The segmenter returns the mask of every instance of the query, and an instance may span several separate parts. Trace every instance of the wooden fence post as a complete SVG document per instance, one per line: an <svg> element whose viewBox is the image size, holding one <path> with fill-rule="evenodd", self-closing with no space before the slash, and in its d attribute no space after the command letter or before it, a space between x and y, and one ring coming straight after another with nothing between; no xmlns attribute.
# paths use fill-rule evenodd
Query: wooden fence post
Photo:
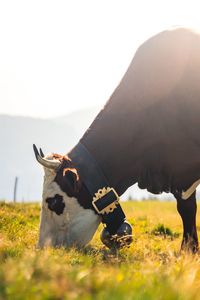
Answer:
<svg viewBox="0 0 200 300"><path fill-rule="evenodd" d="M16 201L17 189L18 181L18 177L15 177L14 190L13 200L14 204Z"/></svg>

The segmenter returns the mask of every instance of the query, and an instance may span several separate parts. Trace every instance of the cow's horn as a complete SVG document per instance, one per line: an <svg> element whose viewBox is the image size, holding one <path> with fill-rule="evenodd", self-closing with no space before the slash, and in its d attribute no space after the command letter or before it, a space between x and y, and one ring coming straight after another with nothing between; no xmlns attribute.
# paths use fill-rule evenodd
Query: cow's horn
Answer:
<svg viewBox="0 0 200 300"><path fill-rule="evenodd" d="M35 155L37 161L42 165L47 168L56 170L60 165L60 162L58 161L53 160L49 160L44 158L40 155L38 150L35 144L33 144L33 148Z"/></svg>
<svg viewBox="0 0 200 300"><path fill-rule="evenodd" d="M44 154L41 148L39 149L40 151L40 155L43 159L45 155Z"/></svg>

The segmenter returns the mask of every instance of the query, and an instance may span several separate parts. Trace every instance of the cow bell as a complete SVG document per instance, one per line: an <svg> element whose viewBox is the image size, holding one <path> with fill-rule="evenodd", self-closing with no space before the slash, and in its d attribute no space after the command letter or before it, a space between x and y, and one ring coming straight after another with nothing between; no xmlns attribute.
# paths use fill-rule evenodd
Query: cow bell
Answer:
<svg viewBox="0 0 200 300"><path fill-rule="evenodd" d="M132 228L130 224L126 221L124 221L119 228L116 233L117 234L111 235L105 226L101 233L100 238L103 244L107 246L108 248L113 249L113 248L116 249L122 248L128 246L132 243L133 239L132 238Z"/></svg>

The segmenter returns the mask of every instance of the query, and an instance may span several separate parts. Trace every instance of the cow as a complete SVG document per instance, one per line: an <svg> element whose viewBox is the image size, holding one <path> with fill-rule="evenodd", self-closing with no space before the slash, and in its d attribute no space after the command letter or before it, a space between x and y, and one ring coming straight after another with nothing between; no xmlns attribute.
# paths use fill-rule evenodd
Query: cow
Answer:
<svg viewBox="0 0 200 300"><path fill-rule="evenodd" d="M186 28L179 27L164 31L150 38L141 45L136 52L126 72L118 86L89 128L84 134L74 148L65 155L51 154L46 156L34 146L34 152L39 163L44 166L44 179L39 242L40 248L47 245L56 246L85 246L92 238L100 223L104 223L105 227L101 236L103 242L107 246L130 244L132 232L119 203L119 198L131 185L138 183L139 188L146 189L152 193L158 194L165 192L173 194L177 201L177 209L182 219L183 227L183 236L181 248L194 252L198 252L198 239L196 225L196 189L200 181L200 34L196 31ZM118 243L119 238L128 237L123 244Z"/></svg>

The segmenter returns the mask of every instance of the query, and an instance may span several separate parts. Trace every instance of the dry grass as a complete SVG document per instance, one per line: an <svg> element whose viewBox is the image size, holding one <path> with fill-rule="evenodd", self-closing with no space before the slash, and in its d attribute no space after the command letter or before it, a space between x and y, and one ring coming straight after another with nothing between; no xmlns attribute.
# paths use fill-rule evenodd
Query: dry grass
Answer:
<svg viewBox="0 0 200 300"><path fill-rule="evenodd" d="M35 204L0 204L0 299L111 299L196 299L200 299L200 257L196 255L184 254L179 251L181 241L182 229L181 221L176 209L176 203L151 201L137 202L132 201L123 204L126 213L133 226L134 241L130 248L121 250L117 253L113 253L105 248L100 242L99 237L100 228L91 243L84 250L70 249L55 249L37 250L35 246L38 234L39 212L39 206Z"/></svg>

